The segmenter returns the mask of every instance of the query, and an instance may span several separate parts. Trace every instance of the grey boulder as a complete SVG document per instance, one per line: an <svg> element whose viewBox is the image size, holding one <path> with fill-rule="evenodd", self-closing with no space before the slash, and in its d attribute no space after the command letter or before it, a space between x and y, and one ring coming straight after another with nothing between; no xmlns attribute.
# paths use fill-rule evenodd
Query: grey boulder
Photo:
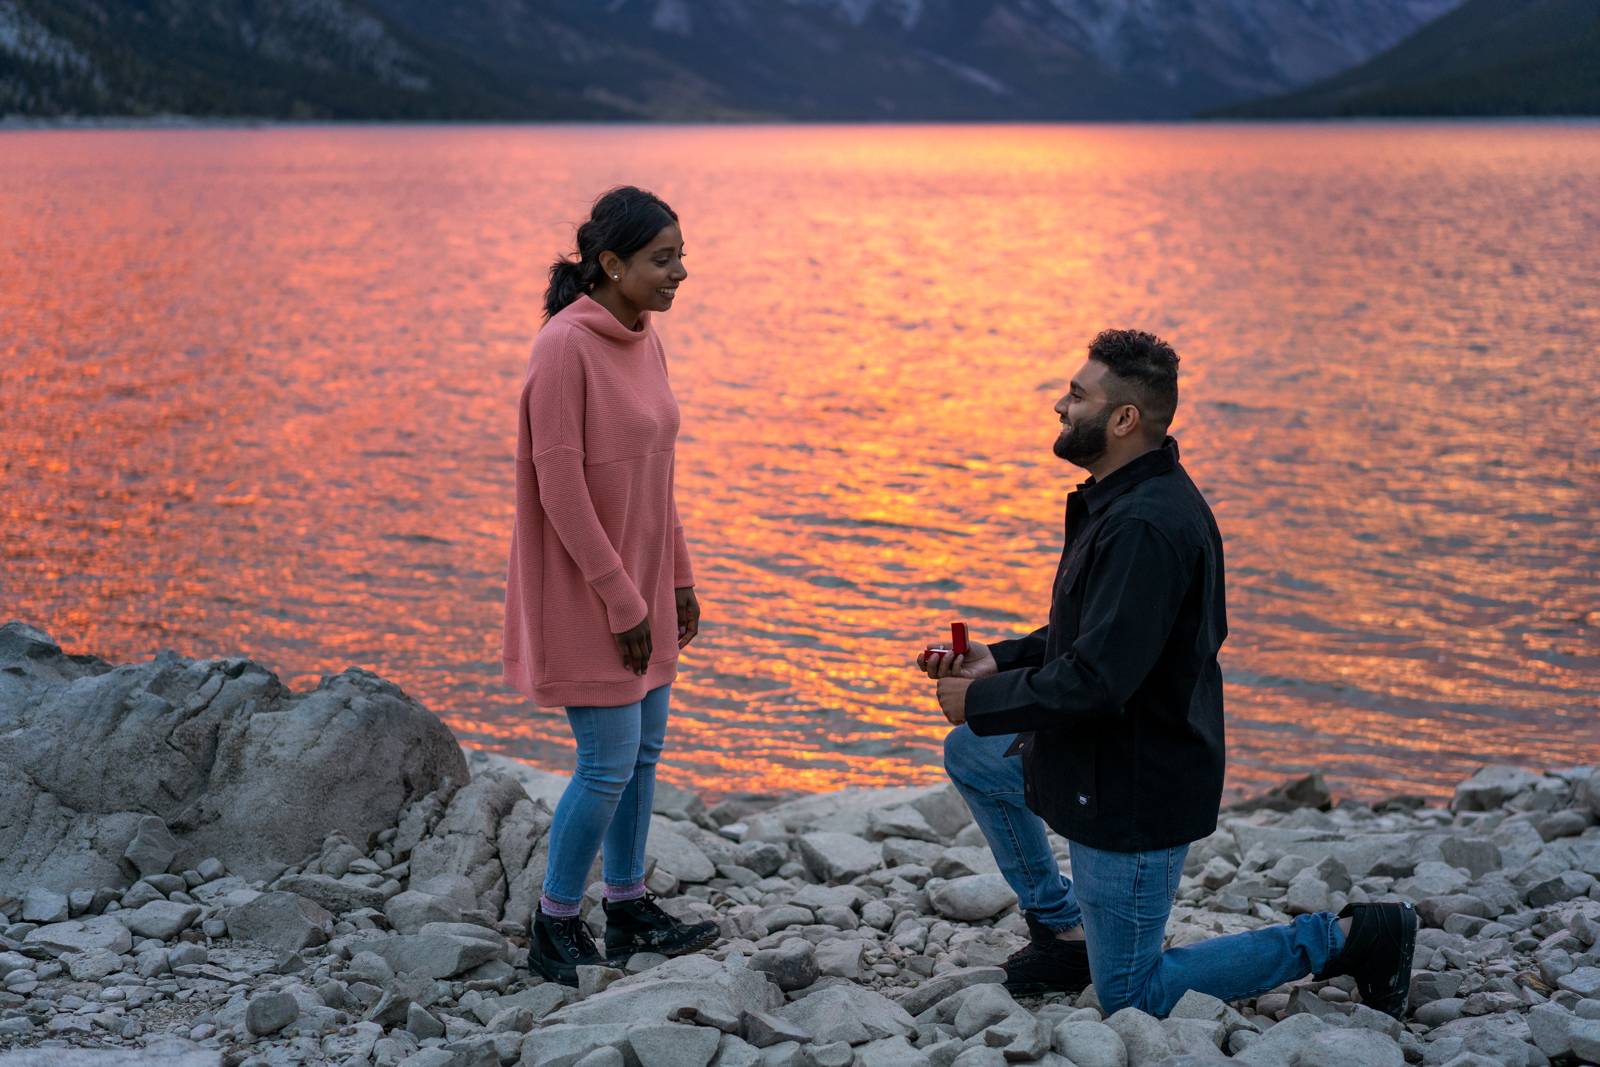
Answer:
<svg viewBox="0 0 1600 1067"><path fill-rule="evenodd" d="M165 941L174 939L191 925L201 912L200 907L164 900L148 902L134 911L116 913L118 917L133 934Z"/></svg>
<svg viewBox="0 0 1600 1067"><path fill-rule="evenodd" d="M895 1037L907 1037L916 1034L916 1023L904 1009L880 994L857 987L829 986L776 1010L772 1014L816 1035L825 1035L831 1041L846 1041L854 1045Z"/></svg>
<svg viewBox="0 0 1600 1067"><path fill-rule="evenodd" d="M331 936L333 916L320 906L293 893L278 891L265 893L227 911L224 917L230 937L260 943L286 953L326 943Z"/></svg>
<svg viewBox="0 0 1600 1067"><path fill-rule="evenodd" d="M658 1021L680 1021L703 1022L728 1032L736 1031L745 1012L769 1012L783 1002L783 994L761 974L735 962L721 963L703 956L693 955L670 960L641 974L627 977L577 1003L566 1005L549 1016L550 1023L589 1026L623 1018L633 1022Z"/></svg>
<svg viewBox="0 0 1600 1067"><path fill-rule="evenodd" d="M90 656L68 656L45 634L17 622L0 627L0 894L35 885L63 891L128 885L131 869L160 867L166 843L150 819L166 826L180 848L165 868L190 868L213 856L244 878L268 878L313 853L332 829L361 842L390 825L411 798L467 780L465 760L448 727L393 685L355 668L328 678L311 693L293 693L262 667L243 659L193 660L166 653L144 664L115 666Z"/></svg>
<svg viewBox="0 0 1600 1067"><path fill-rule="evenodd" d="M989 919L1011 907L1018 901L1016 895L1000 874L976 874L953 879L929 886L928 892L930 903L940 916L964 922L971 922Z"/></svg>

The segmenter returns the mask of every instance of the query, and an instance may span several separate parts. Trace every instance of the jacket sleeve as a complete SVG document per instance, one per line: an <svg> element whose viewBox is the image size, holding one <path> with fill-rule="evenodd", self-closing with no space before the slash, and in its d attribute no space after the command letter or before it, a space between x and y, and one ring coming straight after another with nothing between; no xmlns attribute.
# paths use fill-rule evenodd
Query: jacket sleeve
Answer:
<svg viewBox="0 0 1600 1067"><path fill-rule="evenodd" d="M1157 662L1181 608L1192 577L1184 556L1154 524L1131 517L1104 531L1097 542L1086 582L1080 634L1069 650L1042 666L1011 670L977 681L967 690L967 722L975 734L990 735L1061 728L1081 720L1117 716Z"/></svg>
<svg viewBox="0 0 1600 1067"><path fill-rule="evenodd" d="M1025 667L1039 667L1043 665L1043 656L1049 627L1044 626L1023 637L1005 640L991 644L989 648L996 661L998 670L1003 672Z"/></svg>
<svg viewBox="0 0 1600 1067"><path fill-rule="evenodd" d="M647 605L624 568L596 513L584 472L584 429L586 390L583 367L564 337L551 337L551 344L537 353L525 394L524 427L537 480L540 505L561 543L605 607L609 627L614 634L629 630L647 617Z"/></svg>

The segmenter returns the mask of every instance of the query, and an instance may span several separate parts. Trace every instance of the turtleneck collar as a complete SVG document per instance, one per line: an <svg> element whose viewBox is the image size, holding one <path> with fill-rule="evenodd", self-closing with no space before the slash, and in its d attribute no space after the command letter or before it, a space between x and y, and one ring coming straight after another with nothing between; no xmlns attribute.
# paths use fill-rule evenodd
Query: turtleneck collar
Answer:
<svg viewBox="0 0 1600 1067"><path fill-rule="evenodd" d="M587 294L582 294L559 314L610 341L621 344L636 344L645 340L650 332L650 311L641 312L638 330L631 330L618 321L612 313Z"/></svg>

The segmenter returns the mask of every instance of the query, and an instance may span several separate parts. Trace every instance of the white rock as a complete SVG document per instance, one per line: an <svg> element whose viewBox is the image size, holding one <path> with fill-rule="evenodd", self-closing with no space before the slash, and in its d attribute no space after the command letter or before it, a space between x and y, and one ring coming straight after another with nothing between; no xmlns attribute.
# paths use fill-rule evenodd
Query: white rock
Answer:
<svg viewBox="0 0 1600 1067"><path fill-rule="evenodd" d="M995 874L965 876L929 886L928 891L930 902L936 912L946 918L967 922L989 919L1017 903L1017 897L1001 875Z"/></svg>
<svg viewBox="0 0 1600 1067"><path fill-rule="evenodd" d="M1143 1011L1132 1007L1119 1010L1106 1019L1105 1025L1117 1033L1127 1051L1129 1067L1145 1067L1156 1064L1174 1052L1166 1031L1158 1020Z"/></svg>
<svg viewBox="0 0 1600 1067"><path fill-rule="evenodd" d="M882 867L881 847L850 834L820 831L801 835L796 842L807 867L816 877L834 882L846 882Z"/></svg>
<svg viewBox="0 0 1600 1067"><path fill-rule="evenodd" d="M1128 1067L1128 1053L1120 1035L1113 1029L1103 1023L1089 1020L1067 1020L1056 1025L1052 1035L1052 1045L1055 1051L1073 1062L1078 1067Z"/></svg>
<svg viewBox="0 0 1600 1067"><path fill-rule="evenodd" d="M22 898L21 917L26 922L52 924L67 921L69 916L69 902L67 894L40 887L26 889Z"/></svg>
<svg viewBox="0 0 1600 1067"><path fill-rule="evenodd" d="M912 1036L916 1030L915 1020L898 1005L877 993L857 987L830 986L812 993L802 999L772 1011L773 1015L796 1024L810 1033L824 1035L833 1040L843 1040L855 1045L896 1036Z"/></svg>
<svg viewBox="0 0 1600 1067"><path fill-rule="evenodd" d="M1390 1038L1368 1030L1339 1029L1316 1034L1303 1044L1294 1062L1297 1067L1404 1067L1406 1061L1399 1044Z"/></svg>
<svg viewBox="0 0 1600 1067"><path fill-rule="evenodd" d="M150 902L133 911L118 912L117 916L131 932L141 936L166 941L172 940L189 927L202 911L197 905L185 905L165 900Z"/></svg>
<svg viewBox="0 0 1600 1067"><path fill-rule="evenodd" d="M96 916L82 920L74 920L42 926L30 932L25 939L25 943L42 947L54 954L100 950L122 955L131 950L132 938L128 928L114 916Z"/></svg>
<svg viewBox="0 0 1600 1067"><path fill-rule="evenodd" d="M707 1067L717 1052L722 1034L716 1029L667 1023L643 1023L629 1027L626 1033L627 1039L640 1063L670 1067Z"/></svg>

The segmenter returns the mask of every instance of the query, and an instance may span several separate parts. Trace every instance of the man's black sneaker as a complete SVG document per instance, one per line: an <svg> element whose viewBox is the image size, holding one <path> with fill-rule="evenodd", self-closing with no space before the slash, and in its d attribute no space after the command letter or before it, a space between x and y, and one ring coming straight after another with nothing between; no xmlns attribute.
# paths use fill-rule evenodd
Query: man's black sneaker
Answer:
<svg viewBox="0 0 1600 1067"><path fill-rule="evenodd" d="M529 968L549 980L573 987L578 985L577 967L603 965L607 962L600 954L590 933L581 917L562 918L549 916L536 908L529 946Z"/></svg>
<svg viewBox="0 0 1600 1067"><path fill-rule="evenodd" d="M1316 977L1320 979L1343 975L1355 978L1363 1004L1403 1021L1406 1014L1418 922L1414 906L1403 903L1349 904L1340 912L1339 918L1351 918L1351 929L1343 948Z"/></svg>
<svg viewBox="0 0 1600 1067"><path fill-rule="evenodd" d="M1091 983L1086 944L1083 940L1064 941L1056 936L1056 932L1025 914L1030 934L1029 943L1009 958L1004 965L1006 976L1004 988L1014 995L1038 995L1054 992L1079 993Z"/></svg>
<svg viewBox="0 0 1600 1067"><path fill-rule="evenodd" d="M622 963L636 953L656 953L671 957L691 953L708 947L715 942L720 932L717 924L710 921L691 924L674 919L658 905L654 896L647 894L639 898L620 902L602 901L606 920L605 943L607 958L614 963Z"/></svg>

